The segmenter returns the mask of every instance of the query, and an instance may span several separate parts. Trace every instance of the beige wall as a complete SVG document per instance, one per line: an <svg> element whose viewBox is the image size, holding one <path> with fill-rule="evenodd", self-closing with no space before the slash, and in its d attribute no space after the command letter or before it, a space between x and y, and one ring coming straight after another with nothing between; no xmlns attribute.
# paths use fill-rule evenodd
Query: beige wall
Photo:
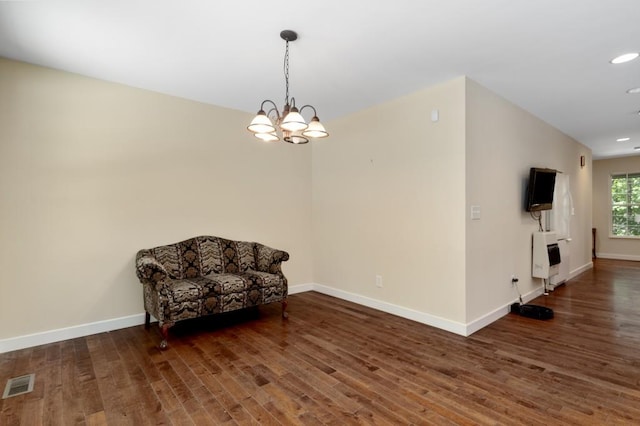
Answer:
<svg viewBox="0 0 640 426"><path fill-rule="evenodd" d="M518 295L511 284L511 275L518 276L522 294L534 293L542 287L540 280L531 278L531 238L538 225L524 210L524 196L529 168L533 166L554 168L570 175L575 214L571 217L570 270L573 275L590 267L591 191L591 150L469 79L460 78L351 115L331 123L332 138L313 147L313 228L315 281L344 295L360 295L372 306L380 305L391 311L424 313L430 323L439 324L433 318L464 325L469 333L488 316L488 322L502 314ZM481 220L470 220L471 205L481 206ZM384 288L375 287L375 275L382 275ZM431 122L431 110L439 110L439 121ZM586 156L587 167L579 168L580 155Z"/></svg>
<svg viewBox="0 0 640 426"><path fill-rule="evenodd" d="M290 251L293 256L283 267L292 285L311 282L311 147L281 144L266 147L245 131L250 115L21 63L0 59L0 325L0 339L143 313L141 289L134 272L134 257L138 249L177 241L203 234L258 241Z"/></svg>
<svg viewBox="0 0 640 426"><path fill-rule="evenodd" d="M464 326L504 307L517 296L509 283L512 274L519 276L523 293L532 292L539 284L530 278L530 241L537 224L523 211L523 193L529 166L557 168L570 175L576 215L572 216L571 271L590 266L591 192L591 153L585 147L470 80L462 77L330 122L331 138L306 146L260 144L244 131L250 115L8 60L0 58L0 322L0 340L30 334L143 313L140 286L135 277L133 263L136 250L204 234L258 241L290 251L293 257L284 267L292 285L311 283L420 314L464 334ZM471 205L481 206L481 219L473 222L468 215ZM579 155L587 156L587 167L579 168ZM432 110L439 110L439 120L431 121ZM376 275L382 276L383 288L376 287Z"/></svg>
<svg viewBox="0 0 640 426"><path fill-rule="evenodd" d="M330 123L333 137L313 145L313 210L314 278L319 284L405 308L462 323L465 315L464 274L465 255L464 228L465 208L464 79L460 78L356 113ZM439 122L432 122L430 116L433 109L439 110ZM382 275L383 288L375 286L375 275Z"/></svg>
<svg viewBox="0 0 640 426"><path fill-rule="evenodd" d="M559 170L570 176L574 213L571 217L570 271L575 273L591 266L591 150L542 121L471 80L467 80L466 199L466 249L467 321L471 322L511 302L517 295L511 284L512 275L519 277L519 287L523 295L541 287L541 280L531 278L531 234L538 229L538 225L524 209L524 195L530 167L545 167ZM481 220L471 220L469 212L473 204L481 207ZM580 168L580 155L586 156L586 167Z"/></svg>
<svg viewBox="0 0 640 426"><path fill-rule="evenodd" d="M594 176L593 181L593 226L597 229L596 248L599 257L640 261L640 239L634 238L611 238L610 213L610 175L620 173L635 173L640 172L640 156L632 156L619 158L593 161Z"/></svg>

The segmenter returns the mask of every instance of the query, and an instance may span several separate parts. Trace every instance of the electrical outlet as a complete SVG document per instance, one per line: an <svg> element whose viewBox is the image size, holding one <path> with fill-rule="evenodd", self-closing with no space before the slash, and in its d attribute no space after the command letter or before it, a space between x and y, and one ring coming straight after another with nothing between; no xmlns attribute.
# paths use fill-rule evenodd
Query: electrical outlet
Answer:
<svg viewBox="0 0 640 426"><path fill-rule="evenodd" d="M382 276L380 275L376 275L375 277L375 281L376 287L381 288L383 287Z"/></svg>
<svg viewBox="0 0 640 426"><path fill-rule="evenodd" d="M515 275L512 275L511 278L511 285L513 286L517 284L519 280L518 279Z"/></svg>

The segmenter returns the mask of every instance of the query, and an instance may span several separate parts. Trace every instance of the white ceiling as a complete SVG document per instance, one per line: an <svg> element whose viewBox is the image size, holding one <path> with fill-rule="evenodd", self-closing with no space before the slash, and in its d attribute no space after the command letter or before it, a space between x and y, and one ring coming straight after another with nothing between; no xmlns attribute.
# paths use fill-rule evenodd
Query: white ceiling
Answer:
<svg viewBox="0 0 640 426"><path fill-rule="evenodd" d="M284 78L281 70L285 44L278 35L283 28L298 31L299 39L291 45L291 93L300 104L312 103L323 122L462 75L468 76L592 148L595 159L640 154L632 148L640 145L640 94L627 94L625 90L640 86L640 59L618 66L608 61L619 54L640 51L640 0L318 0L314 1L250 0L221 1L209 0L51 0L0 2L0 56L72 72L235 109L256 113L262 99L271 98L280 105L284 98ZM629 142L615 142L619 137L631 137Z"/></svg>

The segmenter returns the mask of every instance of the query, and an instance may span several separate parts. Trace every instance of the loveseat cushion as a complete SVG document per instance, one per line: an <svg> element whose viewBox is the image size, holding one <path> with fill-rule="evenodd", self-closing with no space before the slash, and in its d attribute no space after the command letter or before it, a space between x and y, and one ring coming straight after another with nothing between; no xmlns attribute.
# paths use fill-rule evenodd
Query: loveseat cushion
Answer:
<svg viewBox="0 0 640 426"><path fill-rule="evenodd" d="M249 270L241 274L242 277L247 278L253 282L253 288L260 289L259 299L250 301L255 304L265 303L264 304L282 300L288 296L288 288L286 284L286 279L281 275L252 270ZM249 297L256 297L256 295L251 295L250 293Z"/></svg>
<svg viewBox="0 0 640 426"><path fill-rule="evenodd" d="M164 320L173 322L185 319L235 310L281 300L286 296L286 279L279 275L264 273L250 270L243 273L236 274L222 273L214 273L204 276L167 281L162 283L160 291L166 302L163 306Z"/></svg>
<svg viewBox="0 0 640 426"><path fill-rule="evenodd" d="M221 274L214 273L203 277L206 282L206 287L208 291L218 294L228 294L245 292L251 283L250 280L238 274L221 273Z"/></svg>

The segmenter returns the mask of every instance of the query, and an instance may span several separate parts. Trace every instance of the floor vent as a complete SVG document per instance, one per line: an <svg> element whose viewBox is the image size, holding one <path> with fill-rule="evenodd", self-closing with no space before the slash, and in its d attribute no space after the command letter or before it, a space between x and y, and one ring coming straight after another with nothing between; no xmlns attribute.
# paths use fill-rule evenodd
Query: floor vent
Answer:
<svg viewBox="0 0 640 426"><path fill-rule="evenodd" d="M2 398L3 399L31 392L33 391L35 378L35 374L30 374L15 378L9 379L5 388Z"/></svg>

